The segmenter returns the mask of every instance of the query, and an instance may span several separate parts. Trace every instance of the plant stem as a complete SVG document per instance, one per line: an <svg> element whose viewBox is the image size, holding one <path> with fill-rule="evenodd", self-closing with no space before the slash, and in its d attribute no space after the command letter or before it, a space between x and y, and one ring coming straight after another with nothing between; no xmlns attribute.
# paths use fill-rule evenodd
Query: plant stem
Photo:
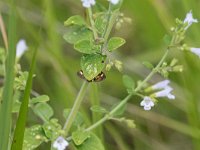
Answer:
<svg viewBox="0 0 200 150"><path fill-rule="evenodd" d="M167 56L169 52L169 49L167 49L165 53L158 64L157 65L150 73L142 82L143 83L141 83L136 87L134 91L137 92L140 90L141 90L141 89L147 81L149 81L153 75L157 72L158 68L162 65Z"/></svg>
<svg viewBox="0 0 200 150"><path fill-rule="evenodd" d="M113 14L111 8L112 4L110 4L109 7L107 21L107 23L105 31L103 35L104 41L105 41L103 45L102 49L105 49L106 46L108 41L109 36L112 30L113 26L115 23L118 16L119 12L114 12Z"/></svg>
<svg viewBox="0 0 200 150"><path fill-rule="evenodd" d="M88 13L90 22L94 36L95 41L97 38L98 40L98 35L95 27L95 23L93 19L92 9L90 8L88 8Z"/></svg>
<svg viewBox="0 0 200 150"><path fill-rule="evenodd" d="M127 101L131 98L133 94L130 94L123 99L125 100L120 101L122 102L118 104L110 113L106 115L101 119L91 126L86 129L86 131L89 131L95 128L107 120L119 110L123 105L127 103Z"/></svg>
<svg viewBox="0 0 200 150"><path fill-rule="evenodd" d="M91 105L94 106L94 105L98 106L100 105L99 92L98 88L98 84L94 83L91 83L90 90L91 88L90 97L91 101ZM92 111L92 123L94 123L98 121L100 118L101 120L102 114ZM103 135L102 128L100 125L99 127L95 129L95 132L98 137L102 140L103 140Z"/></svg>
<svg viewBox="0 0 200 150"><path fill-rule="evenodd" d="M65 130L65 135L67 135L73 122L74 121L77 114L82 101L87 90L88 85L87 81L84 81L80 90L77 96L74 104L68 117L66 121L63 129Z"/></svg>

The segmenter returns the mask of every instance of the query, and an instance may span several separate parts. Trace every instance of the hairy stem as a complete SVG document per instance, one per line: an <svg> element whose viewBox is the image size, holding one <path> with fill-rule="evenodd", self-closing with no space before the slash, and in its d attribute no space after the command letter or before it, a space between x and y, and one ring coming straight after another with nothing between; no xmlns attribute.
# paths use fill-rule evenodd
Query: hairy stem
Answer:
<svg viewBox="0 0 200 150"><path fill-rule="evenodd" d="M95 23L93 19L92 9L90 8L88 8L88 14L90 22L94 36L95 41L97 38L98 40L98 35L95 27Z"/></svg>
<svg viewBox="0 0 200 150"><path fill-rule="evenodd" d="M85 82L83 83L81 88L77 96L73 106L69 115L66 121L63 129L65 130L65 135L67 135L70 129L73 122L74 121L80 107L82 101L87 90L88 85L87 81L83 81Z"/></svg>

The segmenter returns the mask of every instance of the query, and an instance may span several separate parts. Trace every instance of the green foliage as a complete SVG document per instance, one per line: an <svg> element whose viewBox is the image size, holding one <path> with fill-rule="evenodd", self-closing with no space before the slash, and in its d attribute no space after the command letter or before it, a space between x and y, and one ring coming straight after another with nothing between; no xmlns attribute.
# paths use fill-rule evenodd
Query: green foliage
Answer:
<svg viewBox="0 0 200 150"><path fill-rule="evenodd" d="M105 65L105 61L106 57L105 55L97 54L89 54L91 55L86 55L82 56L81 61L81 68L83 71L84 75L87 80L91 80L99 74L103 69Z"/></svg>
<svg viewBox="0 0 200 150"><path fill-rule="evenodd" d="M13 104L12 111L14 113L18 113L20 109L21 103L20 101L16 100L15 101Z"/></svg>
<svg viewBox="0 0 200 150"><path fill-rule="evenodd" d="M153 69L154 68L153 64L147 61L145 61L144 60L143 65L149 69Z"/></svg>
<svg viewBox="0 0 200 150"><path fill-rule="evenodd" d="M44 133L43 129L41 125L36 125L34 126L33 126L29 128L28 127L25 131L24 138L25 139L23 143L23 150L34 150L36 148L42 143L47 141L47 139Z"/></svg>
<svg viewBox="0 0 200 150"><path fill-rule="evenodd" d="M74 44L74 49L82 53L87 54L97 53L100 52L100 47L98 45L94 45L94 43L89 40L81 40L77 42Z"/></svg>
<svg viewBox="0 0 200 150"><path fill-rule="evenodd" d="M35 114L39 117L45 122L49 122L47 121L52 117L54 113L52 108L51 108L49 104L45 103L39 103L35 105L33 109Z"/></svg>
<svg viewBox="0 0 200 150"><path fill-rule="evenodd" d="M118 37L113 37L109 40L108 44L107 48L109 49L107 50L111 52L117 49L123 45L124 45L126 41L122 38Z"/></svg>
<svg viewBox="0 0 200 150"><path fill-rule="evenodd" d="M95 20L95 26L98 32L98 33L102 35L104 32L106 28L107 24L107 19L108 15L105 13L101 14L99 14Z"/></svg>
<svg viewBox="0 0 200 150"><path fill-rule="evenodd" d="M89 138L86 139L85 142L83 142L80 146L76 146L77 150L105 150L104 147L99 139L95 134L91 133Z"/></svg>
<svg viewBox="0 0 200 150"><path fill-rule="evenodd" d="M30 101L31 104L42 103L48 102L49 100L49 96L45 95L39 95L39 96L32 98Z"/></svg>
<svg viewBox="0 0 200 150"><path fill-rule="evenodd" d="M61 125L58 123L58 119L53 119L49 120L47 123L46 121L42 127L46 137L50 140L53 141L62 133L63 133Z"/></svg>
<svg viewBox="0 0 200 150"><path fill-rule="evenodd" d="M93 106L89 109L94 112L100 113L104 114L109 112L103 107L96 105Z"/></svg>
<svg viewBox="0 0 200 150"><path fill-rule="evenodd" d="M0 75L3 76L5 75L5 49L0 47Z"/></svg>
<svg viewBox="0 0 200 150"><path fill-rule="evenodd" d="M127 89L128 93L133 93L134 92L135 84L134 80L129 76L127 75L123 75L123 83L124 85Z"/></svg>
<svg viewBox="0 0 200 150"><path fill-rule="evenodd" d="M2 98L0 104L0 149L3 150L7 150L9 145L10 133L12 124L11 123L12 117L11 119L13 100L13 89L15 73L14 71L15 61L16 49L15 51L16 35L16 9L15 2L14 0L10 0L9 6L10 4L9 15L9 23L7 27L8 31L8 43L9 43L6 55L5 66L5 74L4 85L2 94ZM23 125L22 128L23 130Z"/></svg>
<svg viewBox="0 0 200 150"><path fill-rule="evenodd" d="M29 74L26 70L25 72L19 72L19 76L17 77L15 77L15 82L14 83L15 89L20 90L24 90L25 88L28 77L28 73Z"/></svg>
<svg viewBox="0 0 200 150"><path fill-rule="evenodd" d="M82 130L78 130L72 133L72 139L76 146L78 146L82 144L83 144L83 142L89 138L90 138L90 133L86 131Z"/></svg>
<svg viewBox="0 0 200 150"><path fill-rule="evenodd" d="M77 15L73 16L72 16L65 21L64 24L65 26L78 25L79 26L86 25L85 21L84 20L81 16Z"/></svg>
<svg viewBox="0 0 200 150"><path fill-rule="evenodd" d="M88 40L92 39L92 31L88 29L88 28L84 26L79 26L76 25L68 27L66 32L63 37L64 37L64 38L67 42L71 44L75 44L77 42L81 40Z"/></svg>
<svg viewBox="0 0 200 150"><path fill-rule="evenodd" d="M31 91L32 85L32 80L33 74L35 67L36 57L37 53L37 49L35 49L32 60L29 74L27 79L25 88L23 98L21 104L22 102L20 109L18 119L16 124L16 128L15 128L13 140L12 144L11 149L14 150L17 148L22 149L23 145L24 134L25 130L26 122L28 111L29 99Z"/></svg>

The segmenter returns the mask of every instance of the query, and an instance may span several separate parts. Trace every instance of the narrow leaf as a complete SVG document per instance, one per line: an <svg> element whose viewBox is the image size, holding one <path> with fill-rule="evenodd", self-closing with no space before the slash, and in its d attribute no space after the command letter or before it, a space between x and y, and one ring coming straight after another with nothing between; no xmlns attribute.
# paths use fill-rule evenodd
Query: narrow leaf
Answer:
<svg viewBox="0 0 200 150"><path fill-rule="evenodd" d="M30 70L28 78L25 89L24 94L22 100L21 109L20 107L19 116L16 125L15 131L14 132L14 136L12 144L11 150L20 150L22 149L24 136L26 122L28 110L29 99L32 85L33 74L35 66L37 50L37 48L34 52L33 56Z"/></svg>
<svg viewBox="0 0 200 150"><path fill-rule="evenodd" d="M11 128L10 130L11 124L12 107L13 103L13 93L14 75L15 77L14 69L15 61L16 49L15 44L16 46L16 18L15 13L16 15L15 1L13 0L11 0L10 6L11 6L9 14L10 14L9 17L8 36L8 41L9 45L7 51L7 55L5 67L5 77L4 88L2 96L2 100L0 100L0 150L6 150L8 149L10 134Z"/></svg>

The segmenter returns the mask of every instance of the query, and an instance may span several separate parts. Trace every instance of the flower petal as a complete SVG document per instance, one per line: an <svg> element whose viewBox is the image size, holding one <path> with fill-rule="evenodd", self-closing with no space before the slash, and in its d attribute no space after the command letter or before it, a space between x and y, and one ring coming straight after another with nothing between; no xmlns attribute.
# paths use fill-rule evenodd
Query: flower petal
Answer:
<svg viewBox="0 0 200 150"><path fill-rule="evenodd" d="M70 144L61 136L59 136L56 140L55 142L54 140L53 147L56 148L58 150L65 150L65 148Z"/></svg>
<svg viewBox="0 0 200 150"><path fill-rule="evenodd" d="M17 43L16 50L16 57L19 58L25 53L26 50L27 52L28 46L26 45L26 41L23 39L19 40L19 42Z"/></svg>

